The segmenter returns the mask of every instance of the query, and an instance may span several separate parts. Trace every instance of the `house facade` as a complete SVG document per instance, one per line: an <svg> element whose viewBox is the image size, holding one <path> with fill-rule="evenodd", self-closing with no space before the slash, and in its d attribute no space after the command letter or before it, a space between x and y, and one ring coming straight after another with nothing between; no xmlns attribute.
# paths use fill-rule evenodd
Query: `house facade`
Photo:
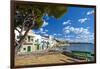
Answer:
<svg viewBox="0 0 100 69"><path fill-rule="evenodd" d="M51 36L47 37L43 37L32 32L34 31L30 30L26 37L25 36L24 42L23 42L19 52L18 53L20 54L34 52L36 52L39 51L37 52L41 51L40 52L47 49L48 48L52 47L55 43L54 42Z"/></svg>

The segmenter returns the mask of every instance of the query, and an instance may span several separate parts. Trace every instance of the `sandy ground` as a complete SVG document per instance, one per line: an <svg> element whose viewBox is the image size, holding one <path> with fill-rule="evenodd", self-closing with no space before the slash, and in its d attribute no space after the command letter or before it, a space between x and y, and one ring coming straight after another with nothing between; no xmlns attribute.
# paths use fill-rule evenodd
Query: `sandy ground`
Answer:
<svg viewBox="0 0 100 69"><path fill-rule="evenodd" d="M57 53L55 54L40 55L31 55L17 56L15 58L15 66L27 65L31 65L44 64L56 64L59 63L57 64L62 63L69 63L80 62L84 62L81 60L75 59L68 56L66 56L60 53Z"/></svg>

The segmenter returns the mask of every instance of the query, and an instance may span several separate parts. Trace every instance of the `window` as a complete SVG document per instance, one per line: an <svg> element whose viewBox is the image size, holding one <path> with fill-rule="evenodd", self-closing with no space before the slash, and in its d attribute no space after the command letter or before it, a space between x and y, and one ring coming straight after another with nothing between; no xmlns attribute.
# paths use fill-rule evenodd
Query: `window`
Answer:
<svg viewBox="0 0 100 69"><path fill-rule="evenodd" d="M39 50L39 44L37 44L37 50Z"/></svg>
<svg viewBox="0 0 100 69"><path fill-rule="evenodd" d="M30 40L33 41L33 39Z"/></svg>
<svg viewBox="0 0 100 69"><path fill-rule="evenodd" d="M28 36L28 40L30 43L30 36Z"/></svg>
<svg viewBox="0 0 100 69"><path fill-rule="evenodd" d="M23 48L23 50L26 50L26 48Z"/></svg>

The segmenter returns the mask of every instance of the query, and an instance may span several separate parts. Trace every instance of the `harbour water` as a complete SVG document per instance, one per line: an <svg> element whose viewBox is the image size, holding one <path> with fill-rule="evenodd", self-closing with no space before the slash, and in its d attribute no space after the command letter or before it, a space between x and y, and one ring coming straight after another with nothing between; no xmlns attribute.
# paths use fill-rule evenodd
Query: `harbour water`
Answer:
<svg viewBox="0 0 100 69"><path fill-rule="evenodd" d="M70 46L66 46L62 47L62 50L66 51L70 51L68 52L73 51L79 51L92 52L90 53L94 54L94 44L88 43L79 43L75 44L70 44Z"/></svg>

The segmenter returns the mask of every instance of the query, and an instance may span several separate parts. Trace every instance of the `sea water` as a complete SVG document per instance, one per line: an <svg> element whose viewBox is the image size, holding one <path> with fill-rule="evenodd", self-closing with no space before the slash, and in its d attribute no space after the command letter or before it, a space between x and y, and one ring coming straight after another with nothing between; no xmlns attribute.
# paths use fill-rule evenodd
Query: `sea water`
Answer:
<svg viewBox="0 0 100 69"><path fill-rule="evenodd" d="M70 46L66 46L62 47L64 51L70 51L68 52L73 51L79 51L92 52L90 53L94 54L94 44L90 43L78 43L80 44L77 43L75 44L70 44Z"/></svg>

